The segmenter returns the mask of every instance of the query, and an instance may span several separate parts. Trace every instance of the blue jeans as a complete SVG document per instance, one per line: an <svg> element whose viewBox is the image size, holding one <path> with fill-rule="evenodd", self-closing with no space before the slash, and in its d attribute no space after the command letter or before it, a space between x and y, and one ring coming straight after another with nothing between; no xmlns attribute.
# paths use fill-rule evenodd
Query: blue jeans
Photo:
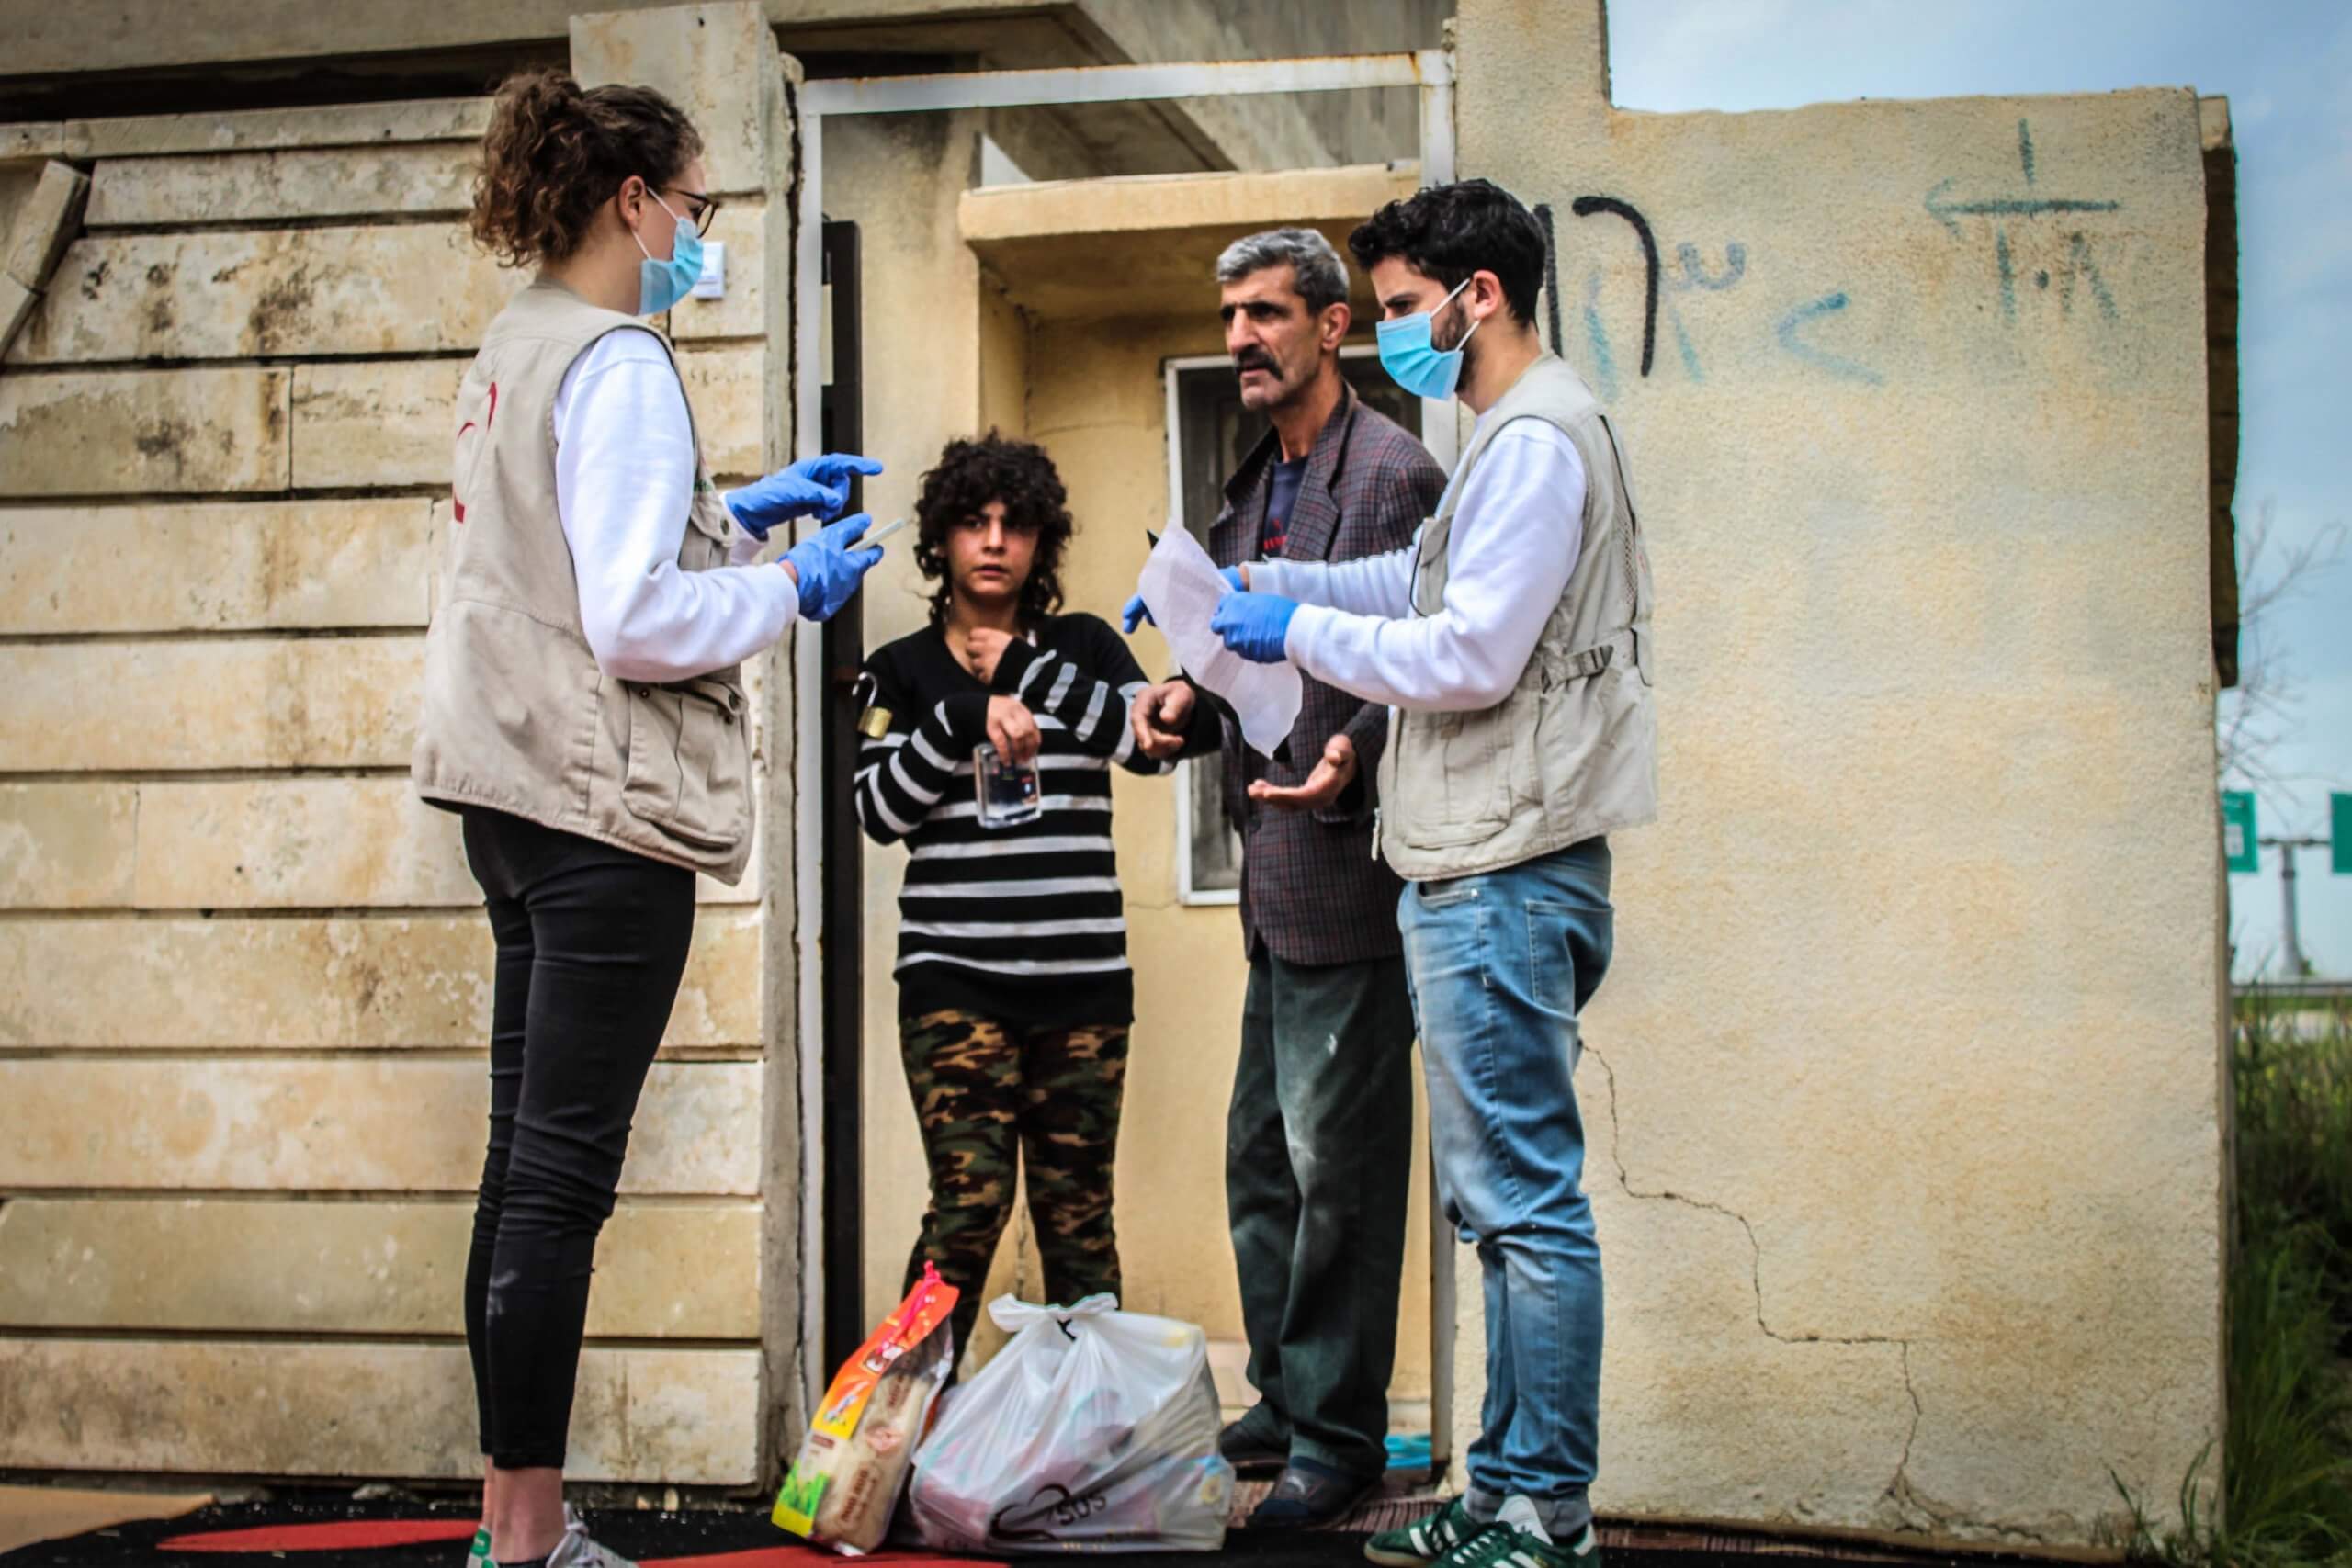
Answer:
<svg viewBox="0 0 2352 1568"><path fill-rule="evenodd" d="M1605 840L1594 839L1501 871L1408 886L1399 903L1408 976L1423 1047L1439 1190L1462 1241L1476 1247L1483 1269L1488 1376L1480 1438L1467 1451L1471 1511L1486 1519L1511 1495L1532 1499L1555 1540L1565 1540L1590 1517L1585 1493L1595 1473L1603 1318L1601 1265L1589 1204L1580 1183L1586 1142L1572 1080L1579 1051L1577 1016L1604 976L1611 953L1611 859Z"/></svg>

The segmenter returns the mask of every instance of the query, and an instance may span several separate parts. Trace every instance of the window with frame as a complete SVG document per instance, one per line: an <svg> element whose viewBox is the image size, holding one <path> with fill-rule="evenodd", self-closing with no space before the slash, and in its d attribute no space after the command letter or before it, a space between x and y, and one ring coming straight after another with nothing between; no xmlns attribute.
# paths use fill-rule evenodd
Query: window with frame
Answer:
<svg viewBox="0 0 2352 1568"><path fill-rule="evenodd" d="M1265 416L1243 408L1231 360L1224 355L1170 359L1165 369L1170 447L1171 525L1185 527L1207 548L1210 531L1223 505L1223 486L1269 428ZM1225 807L1222 759L1212 755L1180 764L1176 786L1180 900L1191 906L1238 903L1242 850L1239 833ZM1421 401L1400 389L1381 368L1372 344L1355 344L1341 348L1341 370L1363 402L1419 436Z"/></svg>

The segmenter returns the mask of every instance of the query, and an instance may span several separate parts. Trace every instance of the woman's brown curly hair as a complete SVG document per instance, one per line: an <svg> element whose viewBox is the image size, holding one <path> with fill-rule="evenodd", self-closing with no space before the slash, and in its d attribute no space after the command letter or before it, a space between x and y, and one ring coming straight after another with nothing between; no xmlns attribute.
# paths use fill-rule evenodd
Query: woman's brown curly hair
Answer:
<svg viewBox="0 0 2352 1568"><path fill-rule="evenodd" d="M1058 570L1066 545L1075 531L1065 488L1049 457L1035 444L1001 435L992 428L985 437L950 441L935 467L924 474L916 507L918 533L913 557L923 576L936 584L932 595L931 619L933 626L943 624L952 597L945 550L947 532L967 519L979 516L990 502L1002 501L1008 527L1033 529L1038 537L1030 574L1022 587L1018 613L1023 626L1034 626L1060 609L1063 600Z"/></svg>
<svg viewBox="0 0 2352 1568"><path fill-rule="evenodd" d="M497 95L473 190L470 229L475 241L510 267L566 259L580 248L597 210L632 174L657 186L671 182L703 150L700 136L685 115L660 93L643 86L607 85L583 90L569 73L542 70L519 73L503 82Z"/></svg>

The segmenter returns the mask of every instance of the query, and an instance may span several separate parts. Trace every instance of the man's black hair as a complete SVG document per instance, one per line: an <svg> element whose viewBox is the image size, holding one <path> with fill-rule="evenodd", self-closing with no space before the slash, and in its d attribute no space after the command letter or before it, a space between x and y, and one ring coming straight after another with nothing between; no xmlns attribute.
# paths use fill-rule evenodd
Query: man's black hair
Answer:
<svg viewBox="0 0 2352 1568"><path fill-rule="evenodd" d="M1522 325L1532 325L1544 269L1545 243L1542 228L1531 211L1508 192L1483 177L1429 188L1383 207L1351 233L1348 245L1357 264L1367 270L1381 260L1396 257L1451 290L1483 268L1499 279L1510 315Z"/></svg>

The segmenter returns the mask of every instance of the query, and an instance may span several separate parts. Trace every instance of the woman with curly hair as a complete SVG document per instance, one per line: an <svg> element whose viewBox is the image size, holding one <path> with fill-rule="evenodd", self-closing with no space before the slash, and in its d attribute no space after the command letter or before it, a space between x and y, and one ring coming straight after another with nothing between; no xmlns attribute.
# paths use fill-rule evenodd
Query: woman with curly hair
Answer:
<svg viewBox="0 0 2352 1568"><path fill-rule="evenodd" d="M646 321L683 298L699 270L699 231L713 210L694 125L660 93L538 71L510 80L499 94L483 146L471 230L487 250L537 273L491 324L458 397L452 516L440 600L425 644L424 698L412 773L423 799L457 813L496 944L489 1061L489 1134L463 1292L486 1481L473 1562L607 1568L624 1562L592 1540L562 1503L562 1472L596 1240L613 1207L633 1113L669 1017L693 937L696 872L738 881L750 855L752 782L741 661L775 643L798 617L825 618L842 607L881 551L854 549L866 518L836 522L772 565L752 564L769 528L789 517L837 518L853 472L879 471L863 457L816 457L723 496L712 486L668 340Z"/></svg>
<svg viewBox="0 0 2352 1568"><path fill-rule="evenodd" d="M1023 1166L1048 1298L1062 1304L1121 1288L1113 1215L1113 1167L1134 997L1113 840L1110 767L1153 774L1168 770L1136 750L1127 714L1147 678L1112 626L1089 614L1060 615L1059 566L1073 527L1062 482L1041 447L995 434L951 443L922 484L916 562L934 586L929 626L876 650L865 668L869 707L854 800L864 829L878 843L909 843L897 965L902 1055L930 1168L930 1202L907 1271L910 1284L929 1261L962 1292L953 1323L958 1347L967 1345L991 1258L1012 1210L1017 1166ZM1023 823L993 827L983 818L976 788L976 754L987 750L1037 773L1040 814Z"/></svg>

